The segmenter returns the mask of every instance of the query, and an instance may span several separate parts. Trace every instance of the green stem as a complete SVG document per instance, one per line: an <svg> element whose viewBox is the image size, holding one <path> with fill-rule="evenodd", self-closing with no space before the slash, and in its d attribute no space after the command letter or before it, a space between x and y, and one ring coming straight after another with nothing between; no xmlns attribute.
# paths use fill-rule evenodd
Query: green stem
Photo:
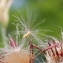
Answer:
<svg viewBox="0 0 63 63"><path fill-rule="evenodd" d="M2 26L1 27L1 33L2 41L5 47L6 41L6 28Z"/></svg>

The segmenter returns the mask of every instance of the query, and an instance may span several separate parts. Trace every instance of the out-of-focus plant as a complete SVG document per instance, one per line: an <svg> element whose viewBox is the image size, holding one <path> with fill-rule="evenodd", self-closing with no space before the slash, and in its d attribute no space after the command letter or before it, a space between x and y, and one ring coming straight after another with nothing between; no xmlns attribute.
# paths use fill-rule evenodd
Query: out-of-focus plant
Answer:
<svg viewBox="0 0 63 63"><path fill-rule="evenodd" d="M8 25L9 17L9 11L13 0L1 0L0 3L0 22L2 25L6 27Z"/></svg>
<svg viewBox="0 0 63 63"><path fill-rule="evenodd" d="M0 20L1 32L3 42L5 42L5 39L6 35L5 37L6 31L6 29L8 25L9 19L9 12L11 5L13 1L14 0L0 0Z"/></svg>

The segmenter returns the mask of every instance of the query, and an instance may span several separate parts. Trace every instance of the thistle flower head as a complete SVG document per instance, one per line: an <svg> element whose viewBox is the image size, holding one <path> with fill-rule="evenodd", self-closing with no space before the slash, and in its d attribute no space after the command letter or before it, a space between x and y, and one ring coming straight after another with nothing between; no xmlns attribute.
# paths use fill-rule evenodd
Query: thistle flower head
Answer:
<svg viewBox="0 0 63 63"><path fill-rule="evenodd" d="M60 41L55 38L51 36L50 37L54 40L47 43L50 45L43 51L46 52L46 55L45 55L48 63L63 63L63 40L61 41ZM61 34L63 33L62 31ZM63 38L63 35L62 36Z"/></svg>
<svg viewBox="0 0 63 63"><path fill-rule="evenodd" d="M1 49L0 47L1 51L0 56L0 62L3 63L30 63L30 56L31 58L29 48L27 49L23 48L23 44L22 43L19 45L16 43L14 39L10 37L9 40L10 40L8 44L7 43L7 48L5 48L5 47ZM22 45L22 46L21 47L21 45Z"/></svg>
<svg viewBox="0 0 63 63"><path fill-rule="evenodd" d="M46 53L46 58L48 62L49 63L59 63L63 62L63 50L62 45L63 47L63 42L56 43L55 41L52 41L52 43L49 43L49 45L47 49L45 50L47 50Z"/></svg>

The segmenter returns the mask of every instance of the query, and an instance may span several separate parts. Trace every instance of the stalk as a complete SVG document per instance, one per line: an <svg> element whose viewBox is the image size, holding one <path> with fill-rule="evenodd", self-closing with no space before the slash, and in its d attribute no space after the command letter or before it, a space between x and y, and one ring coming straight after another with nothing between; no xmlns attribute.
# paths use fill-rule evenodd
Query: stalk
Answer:
<svg viewBox="0 0 63 63"><path fill-rule="evenodd" d="M1 28L0 32L1 30L2 43L3 41L5 47L6 44L6 40L5 42L6 38L6 29L8 25L9 19L9 12L11 5L13 1L14 0L0 0L0 22L1 26L0 26Z"/></svg>
<svg viewBox="0 0 63 63"><path fill-rule="evenodd" d="M2 26L1 27L1 31L2 43L4 44L4 48L6 44L6 28Z"/></svg>

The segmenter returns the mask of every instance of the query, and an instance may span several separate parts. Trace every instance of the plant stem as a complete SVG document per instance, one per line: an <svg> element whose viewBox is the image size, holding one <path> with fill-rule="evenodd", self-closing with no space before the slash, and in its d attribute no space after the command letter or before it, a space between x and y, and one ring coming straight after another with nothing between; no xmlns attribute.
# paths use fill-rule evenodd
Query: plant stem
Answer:
<svg viewBox="0 0 63 63"><path fill-rule="evenodd" d="M6 28L2 26L1 27L1 33L2 41L5 47L6 41Z"/></svg>

